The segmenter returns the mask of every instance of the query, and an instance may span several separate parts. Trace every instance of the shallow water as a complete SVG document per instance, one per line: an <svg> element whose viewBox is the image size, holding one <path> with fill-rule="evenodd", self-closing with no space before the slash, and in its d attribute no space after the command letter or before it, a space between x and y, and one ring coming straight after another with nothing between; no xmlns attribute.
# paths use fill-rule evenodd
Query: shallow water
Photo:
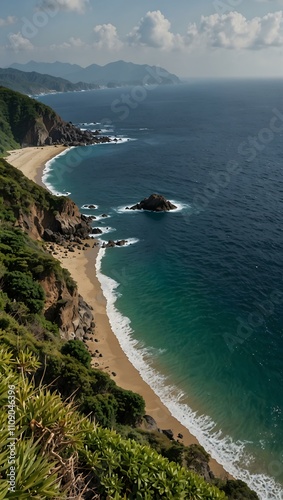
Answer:
<svg viewBox="0 0 283 500"><path fill-rule="evenodd" d="M231 473L247 481L263 499L283 499L282 357L283 353L282 316L283 293L282 280L283 251L282 214L283 210L282 151L282 131L272 132L270 123L280 125L283 91L280 81L224 81L165 87L147 91L146 98L123 118L113 105L130 88L45 96L40 99L55 108L65 119L89 129L103 128L104 132L124 140L117 143L74 149L49 163L48 183L56 192L69 193L80 207L89 202L99 206L96 210L81 210L98 217L93 226L105 229L101 239L127 239L131 244L125 247L99 251L98 271L108 302L108 312L114 330L128 356L174 414ZM179 211L162 214L130 212L123 209L154 192L159 192L178 204ZM256 146L248 145L249 137L256 139ZM104 213L111 216L105 219L98 216Z"/></svg>

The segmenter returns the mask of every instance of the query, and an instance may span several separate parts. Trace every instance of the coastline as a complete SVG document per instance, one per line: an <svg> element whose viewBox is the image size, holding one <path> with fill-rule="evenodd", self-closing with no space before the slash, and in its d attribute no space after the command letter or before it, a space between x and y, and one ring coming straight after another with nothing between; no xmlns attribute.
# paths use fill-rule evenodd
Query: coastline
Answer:
<svg viewBox="0 0 283 500"><path fill-rule="evenodd" d="M46 146L30 147L22 148L6 152L9 153L3 158L7 161L12 165L17 168L27 177L34 182L43 187L47 189L45 185L42 180L43 171L47 162L67 149L69 149L65 146L59 146L56 145L52 146Z"/></svg>
<svg viewBox="0 0 283 500"><path fill-rule="evenodd" d="M179 433L183 435L182 442L186 445L199 444L197 439L173 416L147 383L143 379L136 369L130 362L121 347L110 325L106 310L106 301L96 274L96 264L99 248L97 247L75 252L65 256L58 246L56 256L63 266L67 268L78 285L79 292L94 309L95 335L99 342L88 341L89 348L94 352L97 347L102 355L102 358L94 358L95 362L100 364L96 367L108 372L118 385L138 393L144 397L146 404L146 413L152 416L156 421L159 428L173 430L175 440ZM11 151L4 159L23 172L29 179L46 188L42 181L42 177L46 162L58 155L67 148L63 146L46 146L44 147L32 147ZM232 478L216 460L210 459L210 466L215 476L222 478Z"/></svg>

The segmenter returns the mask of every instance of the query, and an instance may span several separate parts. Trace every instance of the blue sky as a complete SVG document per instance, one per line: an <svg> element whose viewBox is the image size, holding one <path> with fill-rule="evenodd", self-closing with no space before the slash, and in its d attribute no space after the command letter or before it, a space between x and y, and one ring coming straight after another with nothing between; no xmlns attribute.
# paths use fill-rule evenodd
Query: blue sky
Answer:
<svg viewBox="0 0 283 500"><path fill-rule="evenodd" d="M8 66L14 62L25 62L32 60L50 62L57 61L76 63L85 66L93 63L102 64L121 59L134 62L160 65L182 77L283 77L283 0L175 0L138 0L99 0L2 0L0 14L0 67Z"/></svg>

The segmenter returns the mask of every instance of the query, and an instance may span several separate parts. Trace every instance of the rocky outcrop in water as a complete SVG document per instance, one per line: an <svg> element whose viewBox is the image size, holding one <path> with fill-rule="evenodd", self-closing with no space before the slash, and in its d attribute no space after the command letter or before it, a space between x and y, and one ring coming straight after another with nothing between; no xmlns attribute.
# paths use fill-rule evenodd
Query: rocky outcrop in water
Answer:
<svg viewBox="0 0 283 500"><path fill-rule="evenodd" d="M102 248L112 248L116 246L120 246L119 247L123 246L127 244L127 240L119 240L115 242L116 241L110 240L109 239L108 243L104 242L102 246Z"/></svg>
<svg viewBox="0 0 283 500"><path fill-rule="evenodd" d="M161 212L170 211L175 209L178 208L174 205L168 200L163 196L159 194L153 194L146 198L144 199L140 202L133 206L129 208L127 206L127 209L134 210L145 210L157 212Z"/></svg>

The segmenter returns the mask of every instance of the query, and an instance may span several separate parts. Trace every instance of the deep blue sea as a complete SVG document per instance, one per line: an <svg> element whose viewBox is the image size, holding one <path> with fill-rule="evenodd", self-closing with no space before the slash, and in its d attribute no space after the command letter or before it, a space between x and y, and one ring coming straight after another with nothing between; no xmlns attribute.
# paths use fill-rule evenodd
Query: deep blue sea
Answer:
<svg viewBox="0 0 283 500"><path fill-rule="evenodd" d="M126 247L100 250L97 269L108 303L108 312L112 326L125 352L175 416L196 435L205 448L235 476L246 481L264 499L283 499L283 173L283 82L279 80L197 81L172 86L105 89L89 92L58 94L40 97L41 101L53 107L64 119L84 128L97 130L118 139L116 143L72 149L48 164L44 182L56 192L69 193L85 214L98 216L93 225L104 229L103 239L127 239L130 244ZM168 213L130 212L124 209L155 192L160 193L177 204L178 210ZM97 210L86 210L82 205L92 203L98 205ZM109 218L99 218L105 212Z"/></svg>

